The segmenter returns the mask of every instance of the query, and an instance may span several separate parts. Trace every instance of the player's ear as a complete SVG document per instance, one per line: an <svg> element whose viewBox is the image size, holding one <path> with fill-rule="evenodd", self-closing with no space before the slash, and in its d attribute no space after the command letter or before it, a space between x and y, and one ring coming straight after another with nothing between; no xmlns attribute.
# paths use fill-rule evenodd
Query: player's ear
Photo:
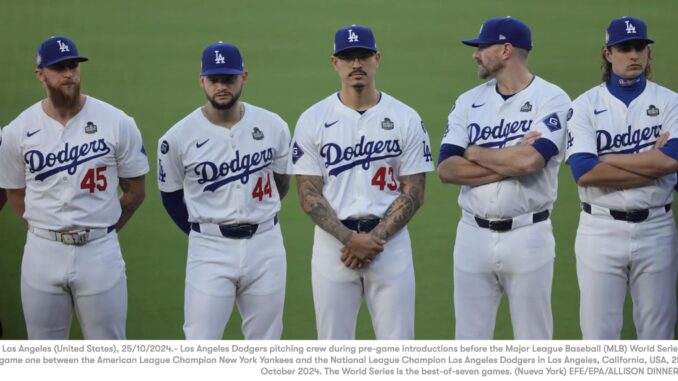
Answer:
<svg viewBox="0 0 678 381"><path fill-rule="evenodd" d="M508 59L509 58L513 55L514 51L514 49L513 45L509 43L505 43L502 47L501 54L504 59Z"/></svg>
<svg viewBox="0 0 678 381"><path fill-rule="evenodd" d="M375 54L376 66L379 67L380 59L381 59L381 55L379 51L378 50Z"/></svg>
<svg viewBox="0 0 678 381"><path fill-rule="evenodd" d="M199 76L199 82L200 86L204 89L205 87L204 83L205 79L205 77L203 76Z"/></svg>
<svg viewBox="0 0 678 381"><path fill-rule="evenodd" d="M248 79L249 74L248 71L244 71L242 75L241 75L243 79L243 83L246 83Z"/></svg>
<svg viewBox="0 0 678 381"><path fill-rule="evenodd" d="M42 69L38 68L35 69L35 74L37 79L42 82L44 82L44 73Z"/></svg>
<svg viewBox="0 0 678 381"><path fill-rule="evenodd" d="M337 67L338 59L336 56L332 55L331 57L330 55L330 61L336 72L337 71L338 71Z"/></svg>
<svg viewBox="0 0 678 381"><path fill-rule="evenodd" d="M611 48L604 47L602 53L603 58L609 63L611 63L610 57L612 53Z"/></svg>

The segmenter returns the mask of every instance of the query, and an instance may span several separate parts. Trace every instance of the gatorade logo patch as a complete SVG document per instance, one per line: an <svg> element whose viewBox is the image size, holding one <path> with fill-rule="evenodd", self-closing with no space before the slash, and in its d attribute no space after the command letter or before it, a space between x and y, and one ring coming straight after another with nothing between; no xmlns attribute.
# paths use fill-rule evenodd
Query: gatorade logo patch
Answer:
<svg viewBox="0 0 678 381"><path fill-rule="evenodd" d="M298 145L296 142L293 144L292 151L292 156L293 164L297 164L296 163L303 155L304 154L302 150Z"/></svg>
<svg viewBox="0 0 678 381"><path fill-rule="evenodd" d="M561 129L562 127L559 119L556 113L552 113L543 120L544 124L548 127L551 132L554 132Z"/></svg>

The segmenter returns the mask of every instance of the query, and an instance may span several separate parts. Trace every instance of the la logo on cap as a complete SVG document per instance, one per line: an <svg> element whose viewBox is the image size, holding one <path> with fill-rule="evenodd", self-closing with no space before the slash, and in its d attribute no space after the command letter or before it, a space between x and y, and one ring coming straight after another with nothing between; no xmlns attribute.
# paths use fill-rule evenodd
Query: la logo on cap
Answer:
<svg viewBox="0 0 678 381"><path fill-rule="evenodd" d="M59 47L61 53L70 51L68 45L64 43L60 40L58 40L56 41Z"/></svg>
<svg viewBox="0 0 678 381"><path fill-rule="evenodd" d="M348 32L348 42L359 42L359 39L357 34L351 29L349 29Z"/></svg>
<svg viewBox="0 0 678 381"><path fill-rule="evenodd" d="M626 28L626 33L629 34L634 34L636 33L636 29L634 25L628 20L625 20Z"/></svg>
<svg viewBox="0 0 678 381"><path fill-rule="evenodd" d="M225 57L217 50L215 50L215 64L225 64Z"/></svg>

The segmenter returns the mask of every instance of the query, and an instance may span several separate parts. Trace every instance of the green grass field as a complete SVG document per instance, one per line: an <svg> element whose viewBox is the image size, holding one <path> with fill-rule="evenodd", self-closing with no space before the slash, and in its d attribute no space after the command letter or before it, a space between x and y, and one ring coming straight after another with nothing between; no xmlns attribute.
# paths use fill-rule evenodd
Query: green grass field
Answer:
<svg viewBox="0 0 678 381"><path fill-rule="evenodd" d="M239 45L251 76L242 99L280 114L293 128L301 111L339 88L339 80L329 64L334 31L345 24L365 24L373 28L383 58L376 85L416 109L426 122L436 156L451 104L458 95L479 83L471 56L473 49L460 44L461 39L476 37L482 20L507 14L524 20L532 28L534 45L529 64L533 72L563 88L573 98L599 82L599 55L608 21L626 14L642 18L648 23L650 37L656 41L653 53L656 82L678 91L675 13L678 9L675 1L579 0L552 2L535 0L415 1L333 1L309 0L232 2L228 1L86 1L4 0L0 12L0 84L0 125L6 125L22 111L45 95L33 74L37 45L48 36L64 34L75 40L81 53L91 60L82 65L83 91L123 109L135 118L145 140L151 166L145 203L120 235L127 270L129 294L128 339L182 339L183 295L187 239L173 224L161 206L155 173L157 139L171 126L205 101L198 82L201 49L219 39ZM434 173L428 177L426 203L410 225L417 281L416 332L417 339L451 339L453 335L452 249L459 210L456 200L459 186L442 186ZM283 203L281 218L288 256L287 290L284 339L315 339L315 325L310 284L311 220L300 211L294 187ZM552 296L556 339L578 339L578 289L574 265L574 240L578 219L578 196L568 168L563 167L553 221L557 242L557 254ZM20 303L19 274L26 229L9 206L0 211L0 314L5 330L4 339L24 339L26 335ZM496 339L512 338L507 306L503 303L497 320ZM374 338L366 309L362 309L357 336L362 339ZM226 330L225 339L241 339L239 316L235 312ZM623 338L635 338L630 311L627 307ZM77 328L71 337L81 338Z"/></svg>

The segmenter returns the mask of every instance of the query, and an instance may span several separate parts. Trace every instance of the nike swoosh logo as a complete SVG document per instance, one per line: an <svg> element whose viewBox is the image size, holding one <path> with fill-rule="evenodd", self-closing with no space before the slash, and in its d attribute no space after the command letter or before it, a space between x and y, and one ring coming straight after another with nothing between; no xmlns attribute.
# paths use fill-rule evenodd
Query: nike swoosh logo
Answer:
<svg viewBox="0 0 678 381"><path fill-rule="evenodd" d="M32 132L27 132L26 136L29 137L31 137L40 131L42 130L40 129L37 130Z"/></svg>
<svg viewBox="0 0 678 381"><path fill-rule="evenodd" d="M595 110L594 108L594 114L597 115L607 111L607 109L599 110Z"/></svg>
<svg viewBox="0 0 678 381"><path fill-rule="evenodd" d="M196 148L200 148L210 140L211 139L208 139L206 140L201 143L196 142Z"/></svg>
<svg viewBox="0 0 678 381"><path fill-rule="evenodd" d="M325 128L329 128L330 127L338 122L338 120L330 123L325 122L324 125Z"/></svg>
<svg viewBox="0 0 678 381"><path fill-rule="evenodd" d="M475 104L472 104L472 108L478 108L484 106L485 103L481 104L477 104L479 105Z"/></svg>

